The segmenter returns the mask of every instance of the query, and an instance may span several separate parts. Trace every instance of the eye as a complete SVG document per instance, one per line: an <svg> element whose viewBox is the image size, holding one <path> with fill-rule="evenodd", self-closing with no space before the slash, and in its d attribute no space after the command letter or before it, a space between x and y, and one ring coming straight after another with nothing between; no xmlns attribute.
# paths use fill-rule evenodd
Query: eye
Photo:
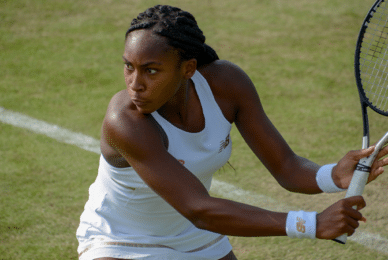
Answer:
<svg viewBox="0 0 388 260"><path fill-rule="evenodd" d="M133 68L131 64L127 63L124 64L126 69L129 70L133 70Z"/></svg>
<svg viewBox="0 0 388 260"><path fill-rule="evenodd" d="M157 71L158 70L149 68L148 67L147 72L152 75L157 73Z"/></svg>

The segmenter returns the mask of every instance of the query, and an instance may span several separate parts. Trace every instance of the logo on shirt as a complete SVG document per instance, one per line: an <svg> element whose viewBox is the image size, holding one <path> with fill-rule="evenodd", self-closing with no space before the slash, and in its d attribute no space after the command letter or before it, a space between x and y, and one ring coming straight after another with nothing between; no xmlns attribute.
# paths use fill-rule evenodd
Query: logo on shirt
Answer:
<svg viewBox="0 0 388 260"><path fill-rule="evenodd" d="M298 221L296 224L296 228L298 232L305 233L305 228L306 230L304 223L305 225L306 221L299 217L297 217L297 221Z"/></svg>
<svg viewBox="0 0 388 260"><path fill-rule="evenodd" d="M180 159L178 160L183 166L185 163L185 161Z"/></svg>
<svg viewBox="0 0 388 260"><path fill-rule="evenodd" d="M228 136L224 139L226 140L221 141L220 144L220 148L218 153L221 153L223 149L224 150L229 144L230 142L230 136L228 133Z"/></svg>

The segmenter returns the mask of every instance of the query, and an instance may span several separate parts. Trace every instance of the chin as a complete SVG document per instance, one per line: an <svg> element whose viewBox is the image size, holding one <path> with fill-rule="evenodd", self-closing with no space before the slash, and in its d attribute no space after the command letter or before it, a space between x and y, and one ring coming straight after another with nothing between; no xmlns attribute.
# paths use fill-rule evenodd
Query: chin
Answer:
<svg viewBox="0 0 388 260"><path fill-rule="evenodd" d="M150 114L154 112L156 110L144 108L140 107L137 107L137 109L140 113L145 114Z"/></svg>

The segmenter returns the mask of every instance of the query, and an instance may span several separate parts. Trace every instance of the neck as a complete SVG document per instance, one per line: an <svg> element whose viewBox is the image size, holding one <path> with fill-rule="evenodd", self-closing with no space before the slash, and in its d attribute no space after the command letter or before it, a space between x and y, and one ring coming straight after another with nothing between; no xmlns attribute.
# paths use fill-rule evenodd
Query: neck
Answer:
<svg viewBox="0 0 388 260"><path fill-rule="evenodd" d="M188 116L188 105L189 101L190 87L192 84L190 80L186 80L188 81L184 82L172 98L158 110L159 114L172 123L175 123L180 125L184 125L187 120Z"/></svg>

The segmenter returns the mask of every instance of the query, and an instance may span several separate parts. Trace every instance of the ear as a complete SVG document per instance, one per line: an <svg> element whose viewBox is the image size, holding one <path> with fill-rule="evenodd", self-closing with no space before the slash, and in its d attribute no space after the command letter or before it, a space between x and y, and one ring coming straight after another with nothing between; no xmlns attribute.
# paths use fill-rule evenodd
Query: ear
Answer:
<svg viewBox="0 0 388 260"><path fill-rule="evenodd" d="M182 67L181 65L183 76L184 74L185 79L189 79L195 74L197 67L197 60L195 58L191 58L193 59L187 60L182 62Z"/></svg>

